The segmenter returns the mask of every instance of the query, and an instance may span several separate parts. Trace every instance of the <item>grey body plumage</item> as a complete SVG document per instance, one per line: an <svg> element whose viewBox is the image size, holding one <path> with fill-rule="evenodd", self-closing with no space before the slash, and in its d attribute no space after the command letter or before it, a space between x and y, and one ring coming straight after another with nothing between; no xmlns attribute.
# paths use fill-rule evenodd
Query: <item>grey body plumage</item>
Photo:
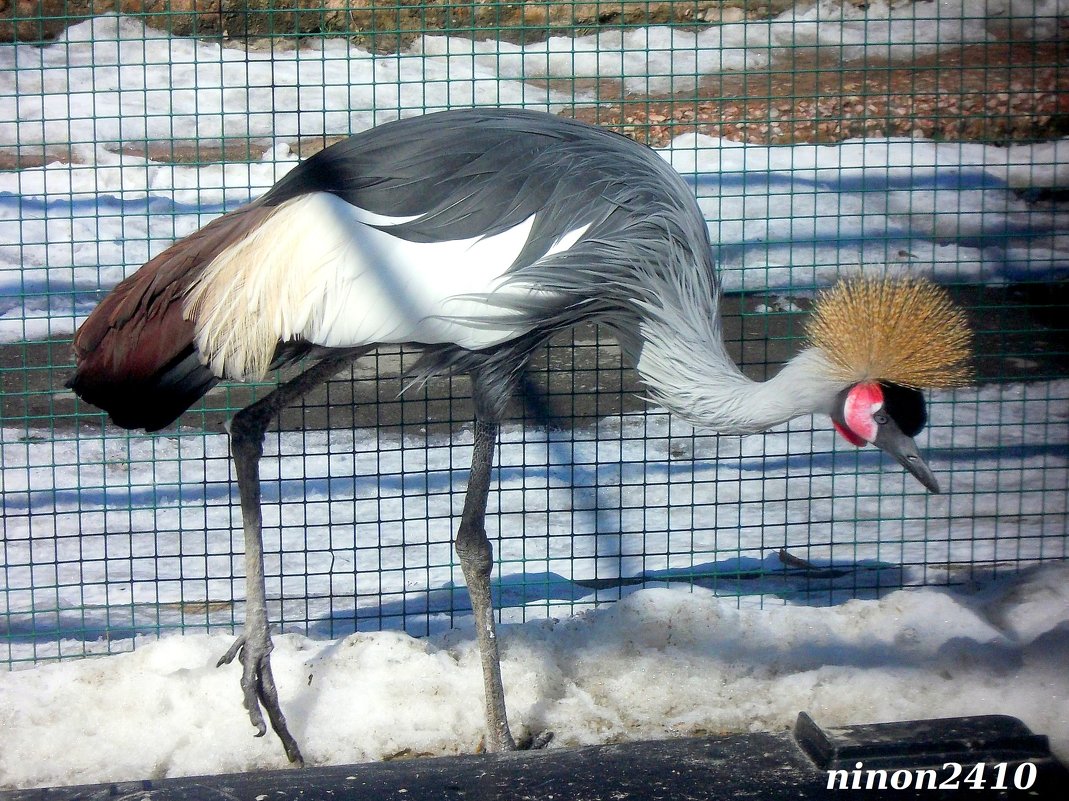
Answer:
<svg viewBox="0 0 1069 801"><path fill-rule="evenodd" d="M546 114L512 110L448 111L387 124L332 146L303 162L258 200L177 243L120 284L79 330L74 345L78 365L69 386L125 427L155 429L167 425L219 379L256 377L269 368L306 358L317 363L235 416L230 430L246 536L247 616L245 631L222 661L241 660L244 702L259 733L266 731L263 709L293 762L302 758L280 708L271 672L263 567L258 466L265 430L281 409L381 342L408 342L425 348L410 381L459 370L472 376L476 414L472 469L455 545L472 598L483 668L490 749L515 748L506 718L489 584L493 553L483 525L498 423L518 378L534 352L557 332L592 319L612 330L649 388L650 399L700 426L731 434L756 432L806 413L828 413L850 441L885 446L931 490L938 487L907 436L883 413L879 375L852 372L853 351L837 347L858 323L836 327L835 302L826 302L821 344L802 351L768 382L752 382L739 371L725 349L718 310L719 285L707 228L690 188L658 154L618 135ZM904 344L877 324L899 294L892 285L875 318L876 344L865 351L900 352ZM917 340L940 335L942 322L918 328ZM931 376L941 369L939 352L925 355Z"/></svg>
<svg viewBox="0 0 1069 801"><path fill-rule="evenodd" d="M505 109L444 112L375 128L313 156L261 199L270 206L311 191L329 191L351 204L387 216L417 218L401 224L378 226L393 236L417 242L437 242L498 234L534 215L535 221L526 245L507 270L509 280L541 288L539 293L519 298L483 297L485 303L507 307L517 324L533 333L497 347L475 352L447 345L430 346L413 370L416 384L440 373L485 368L495 399L508 394L506 385L543 341L558 331L594 319L617 332L634 332L653 309L669 317L686 312L705 338L719 340L718 285L708 234L691 189L661 156L617 134L544 114ZM548 257L544 255L561 236L584 227L586 231L571 248Z"/></svg>

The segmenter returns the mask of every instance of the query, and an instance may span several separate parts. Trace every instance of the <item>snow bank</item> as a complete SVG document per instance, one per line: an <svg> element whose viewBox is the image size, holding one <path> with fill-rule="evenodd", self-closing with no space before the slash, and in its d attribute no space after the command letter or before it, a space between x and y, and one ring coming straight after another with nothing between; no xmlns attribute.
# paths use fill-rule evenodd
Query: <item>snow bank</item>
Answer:
<svg viewBox="0 0 1069 801"><path fill-rule="evenodd" d="M760 608L717 597L705 590L647 589L575 618L505 626L502 633L504 676L514 728L555 732L554 747L716 732L775 730L789 726L803 708L825 725L995 713L1018 716L1035 731L1048 734L1062 760L1069 751L1069 568L1062 562L956 592L928 589L898 591L878 601L853 601L829 608L788 605ZM0 674L0 727L6 734L0 757L0 786L15 787L126 780L283 767L286 761L274 737L254 738L240 702L238 667L213 667L231 640L223 635L185 635L145 644L132 653ZM287 718L310 764L340 764L407 755L443 755L475 751L482 735L481 676L473 635L467 627L419 641L396 631L358 635L327 643L289 634L278 638L273 664Z"/></svg>

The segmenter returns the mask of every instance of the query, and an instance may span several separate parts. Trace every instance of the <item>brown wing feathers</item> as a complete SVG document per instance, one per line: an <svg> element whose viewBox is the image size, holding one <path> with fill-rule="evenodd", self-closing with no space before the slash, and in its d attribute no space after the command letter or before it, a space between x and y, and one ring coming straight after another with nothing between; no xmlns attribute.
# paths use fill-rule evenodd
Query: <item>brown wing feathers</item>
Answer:
<svg viewBox="0 0 1069 801"><path fill-rule="evenodd" d="M211 388L219 380L201 361L193 341L194 325L184 316L183 298L204 267L229 246L241 240L275 210L255 202L218 219L164 251L115 287L78 330L73 343L77 369L66 385L86 401L108 412L114 422L123 427L156 430L169 424Z"/></svg>

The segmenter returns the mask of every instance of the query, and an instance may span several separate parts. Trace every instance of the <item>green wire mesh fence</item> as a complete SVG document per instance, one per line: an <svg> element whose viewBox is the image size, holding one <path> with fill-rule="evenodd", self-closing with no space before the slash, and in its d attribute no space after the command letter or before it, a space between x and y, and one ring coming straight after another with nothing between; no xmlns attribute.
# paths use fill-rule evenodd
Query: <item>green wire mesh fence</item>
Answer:
<svg viewBox="0 0 1069 801"><path fill-rule="evenodd" d="M946 490L933 497L876 454L837 443L825 419L741 440L709 436L648 407L610 337L593 327L572 332L548 346L525 379L501 444L491 506L499 605L507 620L568 613L642 586L688 582L763 602L835 603L915 584L950 583L1067 556L1069 232L1065 24L1060 4L977 3L604 2L420 3L53 2L8 5L0 22L0 399L3 528L0 549L0 658L10 664L130 649L139 635L234 625L242 619L241 542L224 423L264 387L220 386L170 430L151 436L120 431L65 390L72 331L111 286L169 243L261 193L300 158L350 133L401 116L470 105L525 106L577 117L659 148L692 184L710 224L725 285L724 322L731 352L752 378L765 378L798 348L814 291L846 272L931 274L968 310L975 332L977 385L933 395L924 447ZM471 444L466 381L459 377L400 394L412 351L385 347L287 413L269 442L263 477L271 618L287 629L330 637L384 627L422 634L446 628L469 608L450 545Z"/></svg>

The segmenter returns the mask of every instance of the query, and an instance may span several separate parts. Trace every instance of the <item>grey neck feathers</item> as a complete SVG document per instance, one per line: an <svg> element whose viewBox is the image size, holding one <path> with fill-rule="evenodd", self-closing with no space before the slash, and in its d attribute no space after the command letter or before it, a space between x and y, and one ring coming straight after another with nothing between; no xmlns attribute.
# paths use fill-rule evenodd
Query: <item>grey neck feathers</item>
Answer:
<svg viewBox="0 0 1069 801"><path fill-rule="evenodd" d="M618 333L622 347L650 389L650 399L675 415L701 428L725 434L742 435L763 431L802 415L817 413L830 413L835 396L846 385L831 377L829 363L821 350L811 348L801 351L768 381L752 381L740 371L726 351L716 310L707 308L697 315L698 307L686 302L681 309L665 303L654 314L648 309L638 331Z"/></svg>
<svg viewBox="0 0 1069 801"><path fill-rule="evenodd" d="M835 396L846 385L830 377L830 365L821 350L803 350L769 381L756 383L742 374L725 350L719 316L719 288L707 230L688 188L666 181L651 187L620 185L613 210L593 225L580 242L563 253L515 269L514 281L538 289L512 301L521 326L525 321L532 330L550 331L592 319L614 330L626 356L648 385L651 400L699 427L727 434L757 433L804 414L830 412Z"/></svg>

